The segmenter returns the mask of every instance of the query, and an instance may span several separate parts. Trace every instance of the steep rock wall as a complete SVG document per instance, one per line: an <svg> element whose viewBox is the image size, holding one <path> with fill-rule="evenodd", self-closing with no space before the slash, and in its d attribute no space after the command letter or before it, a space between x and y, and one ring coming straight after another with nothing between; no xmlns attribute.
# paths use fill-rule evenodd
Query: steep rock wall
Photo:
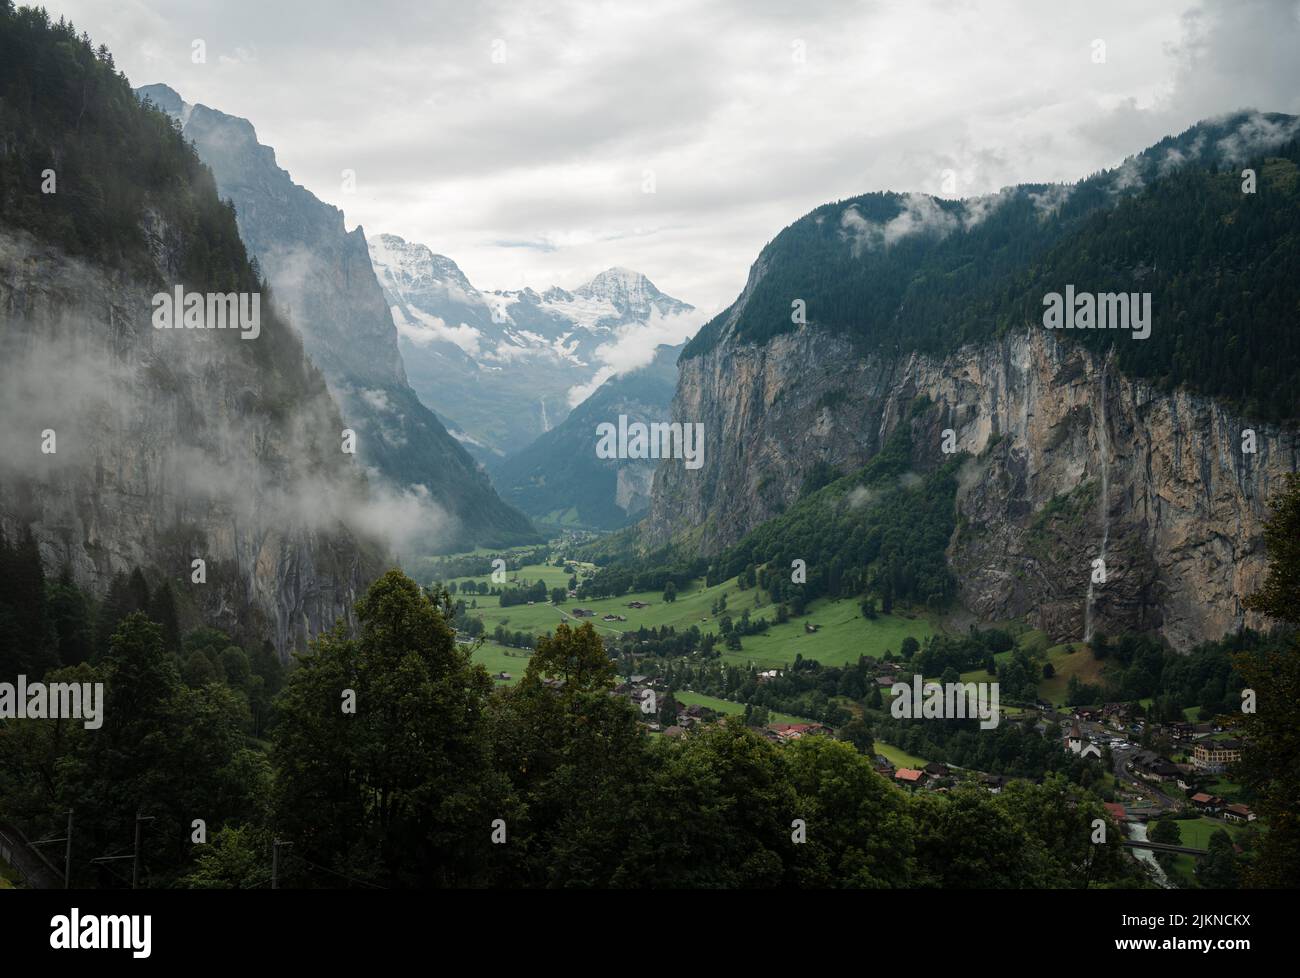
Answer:
<svg viewBox="0 0 1300 978"><path fill-rule="evenodd" d="M1210 399L1180 391L1170 394L1121 375L1100 356L1034 328L939 359L916 354L863 356L841 337L806 326L760 346L724 341L707 354L682 361L672 418L706 424L705 466L695 472L672 460L657 469L647 536L653 545L686 535L707 552L717 552L794 501L811 466L822 460L847 473L868 461L900 422L914 424L915 466L922 471L942 460L942 431L951 427L959 449L975 456L962 472L958 524L948 555L966 606L986 620L1023 616L1059 640L1082 638L1087 631L1156 630L1181 649L1257 620L1244 613L1239 599L1259 585L1265 564L1261 533L1270 494L1300 463L1296 432L1253 422ZM1087 591L1104 540L1106 581ZM1256 453L1241 451L1244 428L1256 431ZM918 396L934 403L913 418Z"/></svg>

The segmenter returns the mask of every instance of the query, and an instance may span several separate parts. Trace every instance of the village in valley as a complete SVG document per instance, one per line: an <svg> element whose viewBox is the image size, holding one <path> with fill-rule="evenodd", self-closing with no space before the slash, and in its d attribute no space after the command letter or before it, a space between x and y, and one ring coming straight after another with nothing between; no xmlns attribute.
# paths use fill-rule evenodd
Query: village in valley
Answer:
<svg viewBox="0 0 1300 978"><path fill-rule="evenodd" d="M1156 719L1152 698L1067 705L1065 701L1099 685L1105 672L1083 642L1048 648L1037 633L1017 631L1014 646L991 655L988 667L943 677L972 683L987 678L1023 648L1043 676L1033 697L1003 696L999 725L1049 744L1057 758L1028 773L999 765L960 764L940 750L935 758L892 742L899 728L878 725L871 717L887 715L896 687L913 683L921 648L943 629L937 621L904 608L874 619L844 600L816 604L796 620L775 622L739 639L731 614L746 601L745 622L769 607L758 589L746 587L743 578L675 589L664 595L646 591L600 596L584 585L599 573L595 565L535 551L517 557L504 580L494 586L490 577L461 578L454 583L462 641L478 643L476 654L502 686L518 682L531 652L524 634L511 631L521 621L533 632L552 622L592 623L619 665L620 681L612 693L632 704L649 736L688 739L713 723L742 723L777 745L817 735L850 741L869 755L878 774L902 791L944 793L972 787L998 795L1015 779L1041 783L1051 772L1071 770L1102 797L1107 814L1160 886L1194 886L1196 860L1206 855L1215 832L1225 832L1239 858L1261 827L1244 789L1231 778L1246 749L1227 718L1187 708L1182 719ZM833 663L830 671L857 672L865 683L860 693L799 700L824 705L799 711L766 692L800 681ZM765 644L777 634L788 639L779 646ZM887 635L890 648L880 648L879 633ZM923 682L933 684L940 676L928 673Z"/></svg>
<svg viewBox="0 0 1300 978"><path fill-rule="evenodd" d="M1241 789L1227 780L1233 766L1242 760L1244 745L1215 722L1149 723L1138 706L1122 703L1062 710L1041 702L1016 710L1005 720L1057 741L1060 751L1098 765L1115 798L1103 804L1112 821L1133 840L1147 842L1152 848L1133 848L1136 856L1151 867L1161 885L1171 886L1174 879L1191 880L1192 859L1205 854L1208 837L1220 829L1232 836L1258 820L1250 806L1234 799ZM873 754L875 771L903 790L945 793L963 785L973 785L996 795L1012 780L1008 776L917 758L901 764L897 751ZM652 713L642 719L649 732L672 738L686 737L706 724L726 721L729 715L698 703L681 705L661 679L633 674L614 690L644 712L648 703L671 703L671 713ZM810 736L836 737L836 731L822 722L768 722L759 731L772 742L784 743ZM1177 841L1160 843L1148 826L1161 823L1191 827L1171 837ZM883 662L879 684L892 686L900 671ZM760 681L776 678L776 669L759 674ZM1233 839L1233 849L1240 856L1243 848Z"/></svg>

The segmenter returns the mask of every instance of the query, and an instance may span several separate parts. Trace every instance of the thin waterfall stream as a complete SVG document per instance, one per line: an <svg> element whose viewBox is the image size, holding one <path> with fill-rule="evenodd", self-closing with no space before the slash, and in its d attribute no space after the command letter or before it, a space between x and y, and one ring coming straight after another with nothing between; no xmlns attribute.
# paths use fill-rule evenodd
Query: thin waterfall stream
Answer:
<svg viewBox="0 0 1300 978"><path fill-rule="evenodd" d="M1108 358L1103 363L1100 379L1098 441L1101 459L1101 486L1099 503L1102 526L1102 536L1100 550L1101 569L1104 576L1110 525L1108 498L1109 480L1109 459L1110 449L1106 406ZM1096 581L1096 568L1090 568L1085 613L1085 626L1084 641L1091 641L1093 634L1093 617Z"/></svg>

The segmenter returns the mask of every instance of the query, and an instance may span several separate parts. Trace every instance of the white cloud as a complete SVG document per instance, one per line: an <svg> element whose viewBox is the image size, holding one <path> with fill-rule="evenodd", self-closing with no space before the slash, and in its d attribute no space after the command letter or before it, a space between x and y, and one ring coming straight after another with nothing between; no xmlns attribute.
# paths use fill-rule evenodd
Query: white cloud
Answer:
<svg viewBox="0 0 1300 978"><path fill-rule="evenodd" d="M946 169L957 175L956 196L970 200L1018 182L1061 183L1103 169L1202 118L1247 106L1267 111L1300 111L1300 26L1293 3L1270 0L1096 0L1087 4L970 3L963 0L803 5L676 0L650 5L578 0L490 0L484 3L321 2L308 18L292 6L242 0L52 0L51 9L107 44L132 83L167 82L185 97L249 119L298 182L346 211L348 224L392 231L450 256L484 289L510 289L586 279L612 263L641 270L667 292L712 313L736 297L754 257L775 232L818 205L875 190L937 192ZM191 39L207 40L208 64L190 62ZM1107 41L1106 63L1091 61L1093 38ZM493 38L507 41L505 63L490 60ZM356 171L356 193L340 190L343 169ZM806 62L790 56L796 37L806 43ZM655 193L641 192L647 171L653 171Z"/></svg>
<svg viewBox="0 0 1300 978"><path fill-rule="evenodd" d="M1256 114L1248 118L1234 133L1218 141L1218 148L1230 161L1239 162L1244 160L1260 150L1267 149L1294 138L1300 130L1300 123L1295 120L1278 123Z"/></svg>
<svg viewBox="0 0 1300 978"><path fill-rule="evenodd" d="M392 412L392 407L386 392L379 389L364 389L360 391L360 395L370 406L379 411L388 412Z"/></svg>
<svg viewBox="0 0 1300 978"><path fill-rule="evenodd" d="M659 345L677 345L692 336L705 321L698 310L676 315L664 315L653 309L651 316L644 324L635 323L615 328L614 339L598 347L594 355L600 366L589 383L572 387L568 393L569 406L575 407L588 397L608 379L648 365L653 359Z"/></svg>
<svg viewBox="0 0 1300 978"><path fill-rule="evenodd" d="M464 323L454 326L448 325L442 318L413 307L408 307L405 312L400 306L394 305L389 307L398 333L417 345L423 346L436 341L451 342L472 357L479 358L481 334L476 328ZM408 312L414 321L406 316Z"/></svg>
<svg viewBox="0 0 1300 978"><path fill-rule="evenodd" d="M867 219L852 205L841 214L841 227L851 241L855 255L867 250L890 247L905 238L920 234L928 234L941 238L963 225L958 217L941 206L935 198L918 192L905 195L896 215L888 221L877 222Z"/></svg>
<svg viewBox="0 0 1300 978"><path fill-rule="evenodd" d="M1039 216L1040 220L1044 220L1060 209L1073 193L1073 186L1066 184L1055 184L1040 192L1031 192L1029 196Z"/></svg>

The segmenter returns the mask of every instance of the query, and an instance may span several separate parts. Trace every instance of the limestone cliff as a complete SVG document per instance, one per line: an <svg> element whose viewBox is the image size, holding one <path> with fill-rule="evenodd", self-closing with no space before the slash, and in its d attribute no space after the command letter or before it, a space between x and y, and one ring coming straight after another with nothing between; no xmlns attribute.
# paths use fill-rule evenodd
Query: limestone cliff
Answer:
<svg viewBox="0 0 1300 978"><path fill-rule="evenodd" d="M259 142L252 122L202 105L188 105L168 86L152 85L136 90L181 123L183 134L214 173L219 193L233 202L241 238L266 275L281 313L301 335L310 358L320 369L348 426L357 432L357 458L369 470L372 486L392 512L383 529L390 545L400 554L529 542L538 538L528 519L501 501L483 470L409 386L395 326L371 261L366 236L360 226L347 232L343 212L313 196L276 163L274 149Z"/></svg>
<svg viewBox="0 0 1300 978"><path fill-rule="evenodd" d="M237 330L155 330L151 324L151 296L175 278L174 258L185 242L177 230L156 221L146 229L156 268L152 274L111 271L22 233L0 228L0 344L5 425L0 450L0 524L12 540L30 525L49 575L68 569L77 583L102 597L113 575L140 566L152 584L170 580L186 627L211 623L247 643L270 639L282 655L349 613L354 598L382 567L380 549L349 528L351 518L364 510L365 486L352 458L339 450L341 422L325 384L306 358L295 334L263 309L262 336L245 341ZM207 583L192 583L191 560L205 559ZM54 432L53 453L41 451L45 431Z"/></svg>
<svg viewBox="0 0 1300 978"><path fill-rule="evenodd" d="M985 620L1024 617L1059 640L1082 638L1086 631L1159 630L1179 649L1258 621L1242 612L1240 598L1258 586L1265 564L1261 535L1269 497L1283 475L1300 467L1296 432L1242 418L1213 400L1181 391L1164 395L1147 383L1125 377L1105 358L1036 327L943 356L862 354L845 338L807 326L759 345L723 341L703 355L682 360L672 417L706 424L705 465L690 472L678 460L662 464L656 473L648 536L653 544L688 535L707 553L717 552L794 501L809 469L821 460L846 473L868 461L900 422L919 424L915 466L924 470L942 459L942 431L953 428L959 450L971 453L958 496L958 526L948 550L965 605ZM1095 559L1103 554L1107 580L1088 591ZM1256 431L1255 453L1242 452L1245 428ZM920 396L934 403L913 422L912 406Z"/></svg>

